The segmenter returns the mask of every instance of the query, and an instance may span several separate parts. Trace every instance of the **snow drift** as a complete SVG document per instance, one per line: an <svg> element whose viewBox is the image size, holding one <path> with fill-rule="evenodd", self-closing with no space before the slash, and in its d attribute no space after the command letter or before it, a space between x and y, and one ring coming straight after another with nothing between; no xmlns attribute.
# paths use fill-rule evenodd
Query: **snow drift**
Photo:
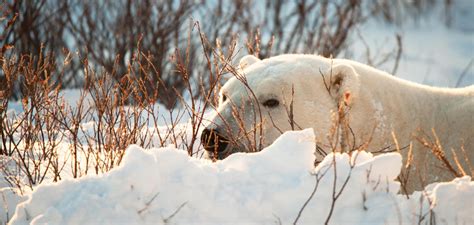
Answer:
<svg viewBox="0 0 474 225"><path fill-rule="evenodd" d="M23 203L19 204L10 224L280 224L299 223L322 224L328 220L332 224L410 224L417 223L428 224L432 219L444 224L453 221L458 224L473 222L474 182L468 177L460 178L448 183L431 184L424 192L416 192L409 197L398 195L399 183L394 181L401 168L401 156L395 152L377 156L364 152L349 154L330 154L314 169L314 135L312 130L285 133L272 145L261 152L252 154L238 153L216 163L188 157L185 152L170 147L157 149L145 150L137 146L130 146L121 166L106 174L39 186Z"/></svg>

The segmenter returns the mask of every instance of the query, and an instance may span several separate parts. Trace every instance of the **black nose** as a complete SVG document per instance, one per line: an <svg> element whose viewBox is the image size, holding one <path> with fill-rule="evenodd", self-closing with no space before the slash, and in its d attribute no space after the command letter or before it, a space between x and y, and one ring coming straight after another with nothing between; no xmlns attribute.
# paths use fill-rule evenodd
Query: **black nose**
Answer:
<svg viewBox="0 0 474 225"><path fill-rule="evenodd" d="M207 129L204 129L201 135L201 142L204 147L204 149L210 152L216 153L220 153L224 151L226 148L228 144L228 140L221 135L216 129L211 129L205 128Z"/></svg>

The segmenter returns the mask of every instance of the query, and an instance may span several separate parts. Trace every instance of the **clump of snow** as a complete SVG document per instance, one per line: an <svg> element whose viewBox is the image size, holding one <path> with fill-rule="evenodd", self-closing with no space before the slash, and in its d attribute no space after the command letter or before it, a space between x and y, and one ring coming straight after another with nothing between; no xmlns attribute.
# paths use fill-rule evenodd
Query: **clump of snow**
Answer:
<svg viewBox="0 0 474 225"><path fill-rule="evenodd" d="M19 204L11 224L205 224L292 224L300 214L297 223L302 224L322 224L329 219L332 224L411 224L415 221L427 224L432 214L437 221L456 221L460 224L472 221L472 202L465 200L474 199L474 185L467 176L448 183L433 184L424 192L415 192L409 200L404 196L398 195L399 183L394 180L400 171L401 157L397 152L377 156L364 152L349 154L329 154L315 169L313 165L315 159L314 152L315 147L313 130L308 130L285 133L272 145L260 152L251 154L237 153L217 163L212 163L207 160L188 157L186 153L172 147L146 150L136 146L129 147L121 165L108 173L38 186L23 203Z"/></svg>
<svg viewBox="0 0 474 225"><path fill-rule="evenodd" d="M15 211L16 206L21 202L27 199L25 198L27 197L18 194L16 189L15 188L7 187L2 187L4 188L0 188L0 224L6 224L13 215Z"/></svg>
<svg viewBox="0 0 474 225"><path fill-rule="evenodd" d="M0 178L0 224L6 224L10 220L13 215L15 211L16 206L22 201L26 200L26 196L21 195L19 190L16 188L10 187L11 185L4 176L6 176L4 172L5 167L9 167L13 162L6 156L1 155L0 158L1 167Z"/></svg>

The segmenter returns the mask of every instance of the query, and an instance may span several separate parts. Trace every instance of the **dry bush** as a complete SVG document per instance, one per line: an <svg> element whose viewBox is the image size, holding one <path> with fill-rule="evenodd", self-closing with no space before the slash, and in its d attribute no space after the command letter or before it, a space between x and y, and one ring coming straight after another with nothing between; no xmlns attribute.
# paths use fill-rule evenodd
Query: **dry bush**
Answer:
<svg viewBox="0 0 474 225"><path fill-rule="evenodd" d="M377 1L371 2L366 6L372 11L372 15L377 17L388 23L392 23L397 25L401 25L406 22L412 20L416 22L420 20L428 13L432 11L439 3L444 9L444 18L445 24L449 26L452 21L451 9L453 2L452 0L446 0L442 1L434 0L381 0Z"/></svg>
<svg viewBox="0 0 474 225"><path fill-rule="evenodd" d="M45 57L35 57L31 55L23 55L18 61L14 57L10 59L1 58L2 66L2 71L6 74L7 88L3 90L4 96L2 100L1 123L2 144L0 150L2 154L10 156L16 160L16 164L20 166L13 174L7 173L13 177L10 181L18 186L20 181L19 176L26 176L28 185L33 186L42 182L45 178L49 170L58 171L61 167L55 159L58 150L59 124L54 118L56 112L51 106L52 103L58 101L58 88L55 87L51 71L55 70L55 65L52 61L52 54ZM8 112L8 98L13 92L13 80L21 79L20 89L23 97L21 101L22 113L11 116ZM45 169L41 165L43 161L47 161L49 166ZM51 179L58 180L56 176Z"/></svg>
<svg viewBox="0 0 474 225"><path fill-rule="evenodd" d="M170 110L156 102L160 95L160 88L148 89L153 77L161 72L151 59L155 56L141 50L139 43L125 74L117 82L118 68L109 73L107 69L97 70L93 68L87 58L82 61L85 82L76 99L67 101L63 98L58 81L65 75L56 71L64 71L70 65L68 60L59 65L55 62L53 53L39 59L31 55L23 55L19 61L15 55L9 56L3 55L0 60L6 84L2 92L0 118L0 130L1 134L0 153L7 156L2 159L2 171L6 178L12 185L21 188L32 188L45 180L57 181L67 177L77 178L90 173L98 174L108 171L120 164L126 148L133 143L146 148L167 146L171 144L179 148L186 149L190 156L203 157L199 141L206 109L214 106L216 102L215 97L222 80L222 76L228 69L235 56L235 44L222 47L218 41L214 44L208 41L200 29L199 23L195 22L191 24L188 36L197 35L200 39L208 73L196 78L192 76L189 69L191 47L186 45L183 53L177 48L170 58L176 71L176 78L185 86L185 93L159 80L161 86L177 96ZM20 86L22 99L21 109L18 113L9 109L9 102L15 90L15 84ZM183 127L183 117L190 119Z"/></svg>
<svg viewBox="0 0 474 225"><path fill-rule="evenodd" d="M3 1L1 25L5 26L0 35L2 54L9 58L14 55L54 53L56 64L61 64L64 60L73 55L64 74L58 82L61 88L80 88L87 82L83 73L83 63L87 59L92 70L102 70L114 75L113 79L117 82L123 81L125 76L138 76L141 80L146 80L144 92L158 92L157 100L169 109L173 108L179 97L174 93L185 94L187 88L169 57L175 54L186 55L186 70L194 80L207 74L208 66L201 50L201 39L199 35L189 35L190 17L194 21L201 21L201 31L212 44L219 38L221 46L230 46L237 39L238 43L235 54L242 54L246 51L262 58L284 53L308 53L335 57L345 50L351 34L358 25L377 12L385 10L396 11L397 7L387 7L382 9L380 2L366 3L360 0L340 1L316 1L312 2L283 0L273 1L203 1L199 2L188 0L142 1L120 0L91 1L65 0L60 2L49 0L31 1ZM128 73L130 64L140 62L144 65L153 64L153 73ZM10 97L14 99L21 99L16 85L14 93ZM212 49L206 46L204 52L212 57ZM195 98L202 97L200 91L193 93ZM136 56L137 51L143 52L147 57ZM5 77L0 72L0 78Z"/></svg>
<svg viewBox="0 0 474 225"><path fill-rule="evenodd" d="M9 58L14 55L53 53L55 62L59 64L67 60L69 64L67 68L56 68L56 73L64 73L56 82L61 89L73 87L78 88L89 85L83 71L83 64L87 60L92 70L113 74L113 79L121 85L128 85L127 81L139 79L144 87L140 95L154 94L155 99L170 109L176 106L180 96L189 95L187 83L180 77L180 73L185 69L190 81L197 82L207 74L208 66L202 51L200 35L188 35L194 22L188 22L190 17L204 22L200 31L213 44L218 38L221 46L230 46L237 39L235 54L242 54L246 51L263 58L282 53L309 53L335 57L343 52L347 46L350 35L358 25L364 22L367 18L380 12L394 13L398 7L386 7L387 3L380 2L366 3L357 0L345 1L317 1L313 2L280 0L281 1L226 1L220 0L216 2L174 1L88 1L66 0L60 3L50 0L39 1L5 1L2 6L4 30L1 35L2 54ZM14 90L10 98L18 100L22 97L19 88L21 80L13 80ZM172 55L185 55L185 68L178 68L173 62ZM366 60L373 65L385 63L388 59L401 56L388 54L379 62L375 62L369 53ZM201 98L203 91L197 90L191 94L194 99ZM425 1L417 1L416 7L429 8ZM206 45L205 54L212 56L212 49ZM134 73L130 73L130 67L137 67L142 65L148 68L134 69ZM4 73L0 73L0 81L5 79ZM395 63L393 73L398 67ZM397 47L401 52L401 43ZM140 51L145 55L136 55ZM203 82L208 90L207 82ZM410 5L401 1L403 5Z"/></svg>

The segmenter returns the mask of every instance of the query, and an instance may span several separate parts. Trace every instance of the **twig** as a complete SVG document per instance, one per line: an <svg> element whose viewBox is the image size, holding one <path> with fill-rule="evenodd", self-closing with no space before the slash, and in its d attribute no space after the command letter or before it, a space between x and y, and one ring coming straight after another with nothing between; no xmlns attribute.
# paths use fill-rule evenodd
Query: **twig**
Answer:
<svg viewBox="0 0 474 225"><path fill-rule="evenodd" d="M455 87L459 87L460 86L462 81L468 72L469 72L469 68L473 65L474 61L474 59L471 59L470 61L465 68L458 78L456 83L455 86Z"/></svg>
<svg viewBox="0 0 474 225"><path fill-rule="evenodd" d="M395 76L396 73L399 65L400 57L401 59L402 49L402 38L400 34L396 34L397 46L397 52L395 60L394 69L393 67L392 72L391 74Z"/></svg>
<svg viewBox="0 0 474 225"><path fill-rule="evenodd" d="M141 214L147 210L148 210L148 209L151 204L159 194L159 192L157 192L149 201L145 203L145 207L137 211L138 214Z"/></svg>
<svg viewBox="0 0 474 225"><path fill-rule="evenodd" d="M163 222L166 224L171 221L171 219L179 213L179 211L189 202L185 202L181 204L171 215L166 218L163 219Z"/></svg>
<svg viewBox="0 0 474 225"><path fill-rule="evenodd" d="M314 174L316 182L312 191L309 197L305 202L301 208L300 209L297 216L294 221L293 224L294 225L296 225L302 214L302 213L308 204L314 196L314 195L316 192L319 185L320 179L317 174Z"/></svg>

